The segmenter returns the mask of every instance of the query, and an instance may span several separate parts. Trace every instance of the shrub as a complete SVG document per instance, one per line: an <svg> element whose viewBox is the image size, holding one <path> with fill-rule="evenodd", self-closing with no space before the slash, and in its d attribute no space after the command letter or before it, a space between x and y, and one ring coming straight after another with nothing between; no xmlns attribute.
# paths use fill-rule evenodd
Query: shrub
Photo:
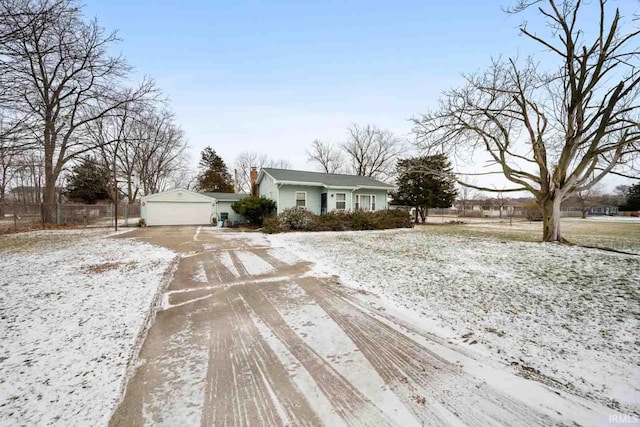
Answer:
<svg viewBox="0 0 640 427"><path fill-rule="evenodd" d="M304 208L297 207L285 209L278 217L280 227L285 230L299 230L312 231L312 226L316 216L311 212Z"/></svg>
<svg viewBox="0 0 640 427"><path fill-rule="evenodd" d="M380 222L379 226L383 229L398 228L412 228L413 226L410 213L408 211L400 210L388 210L386 211L377 211L376 214L378 217Z"/></svg>
<svg viewBox="0 0 640 427"><path fill-rule="evenodd" d="M360 210L355 210L352 215L352 230L371 230L378 229L377 225L377 221L375 217L375 212Z"/></svg>
<svg viewBox="0 0 640 427"><path fill-rule="evenodd" d="M352 229L352 218L350 213L341 211L333 211L325 215L315 216L314 220L313 229L315 231L344 231Z"/></svg>
<svg viewBox="0 0 640 427"><path fill-rule="evenodd" d="M251 224L259 226L263 224L264 219L272 215L276 208L276 203L272 200L264 197L250 196L234 202L231 206L234 212L244 216L249 222Z"/></svg>
<svg viewBox="0 0 640 427"><path fill-rule="evenodd" d="M539 206L537 202L529 202L531 203L527 203L525 207L526 211L526 218L530 221L542 221L543 217L542 211Z"/></svg>
<svg viewBox="0 0 640 427"><path fill-rule="evenodd" d="M285 231L280 225L280 221L278 217L271 217L269 218L265 218L263 222L262 229L263 233L270 234L279 233Z"/></svg>
<svg viewBox="0 0 640 427"><path fill-rule="evenodd" d="M327 214L318 216L302 208L292 208L286 210L276 217L266 219L263 225L263 232L271 234L288 231L337 231L360 230L373 230L399 228L413 228L409 212L401 210L392 210L371 212L359 210L352 213L338 211L334 211Z"/></svg>

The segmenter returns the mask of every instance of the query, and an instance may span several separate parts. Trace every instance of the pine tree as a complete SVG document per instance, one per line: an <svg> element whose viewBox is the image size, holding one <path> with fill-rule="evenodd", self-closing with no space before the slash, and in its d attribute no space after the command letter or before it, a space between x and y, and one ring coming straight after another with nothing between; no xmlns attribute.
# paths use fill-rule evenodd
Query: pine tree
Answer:
<svg viewBox="0 0 640 427"><path fill-rule="evenodd" d="M234 188L231 176L223 159L210 147L206 147L201 154L201 159L199 163L200 172L198 176L198 190L201 191L213 192L234 193Z"/></svg>
<svg viewBox="0 0 640 427"><path fill-rule="evenodd" d="M67 181L65 193L70 200L89 204L94 204L100 200L106 200L110 198L108 189L109 181L109 171L97 163L94 159L87 157L83 161L72 168L71 174Z"/></svg>
<svg viewBox="0 0 640 427"><path fill-rule="evenodd" d="M626 202L623 208L626 211L640 211L640 184L636 184L631 186L630 186L627 192L627 197Z"/></svg>
<svg viewBox="0 0 640 427"><path fill-rule="evenodd" d="M397 167L397 191L394 195L394 204L414 207L416 211L416 221L421 217L424 223L428 208L447 208L451 206L457 194L455 186L455 180L450 162L444 154L439 155L427 156L399 160Z"/></svg>

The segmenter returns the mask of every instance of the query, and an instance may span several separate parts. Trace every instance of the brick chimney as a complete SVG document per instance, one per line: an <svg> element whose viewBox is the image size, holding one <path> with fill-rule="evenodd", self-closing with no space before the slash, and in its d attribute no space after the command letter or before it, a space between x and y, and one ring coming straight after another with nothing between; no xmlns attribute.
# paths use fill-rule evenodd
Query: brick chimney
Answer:
<svg viewBox="0 0 640 427"><path fill-rule="evenodd" d="M252 196L257 196L258 194L258 188L256 184L257 176L258 176L258 172L256 167L251 167L250 176L250 191Z"/></svg>

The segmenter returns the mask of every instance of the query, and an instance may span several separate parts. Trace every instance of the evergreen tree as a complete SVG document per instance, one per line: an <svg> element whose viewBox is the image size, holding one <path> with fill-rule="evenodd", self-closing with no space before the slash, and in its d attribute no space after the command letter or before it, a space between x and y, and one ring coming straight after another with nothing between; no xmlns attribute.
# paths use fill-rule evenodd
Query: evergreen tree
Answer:
<svg viewBox="0 0 640 427"><path fill-rule="evenodd" d="M200 172L198 176L198 190L201 191L213 192L234 193L234 188L231 176L223 159L210 147L206 147L201 154L201 159L199 163Z"/></svg>
<svg viewBox="0 0 640 427"><path fill-rule="evenodd" d="M110 198L108 189L109 181L109 171L97 163L94 159L87 157L83 161L72 168L71 174L67 181L65 193L70 200L89 204L94 204L100 200L106 200Z"/></svg>
<svg viewBox="0 0 640 427"><path fill-rule="evenodd" d="M625 206L624 204L623 210L628 211L640 211L640 183L630 186L627 192L627 196Z"/></svg>
<svg viewBox="0 0 640 427"><path fill-rule="evenodd" d="M399 205L410 206L416 209L415 217L417 222L419 215L424 223L428 208L447 208L451 206L457 194L455 186L455 180L450 162L444 154L425 156L399 160L397 166L397 191L394 195L394 204Z"/></svg>

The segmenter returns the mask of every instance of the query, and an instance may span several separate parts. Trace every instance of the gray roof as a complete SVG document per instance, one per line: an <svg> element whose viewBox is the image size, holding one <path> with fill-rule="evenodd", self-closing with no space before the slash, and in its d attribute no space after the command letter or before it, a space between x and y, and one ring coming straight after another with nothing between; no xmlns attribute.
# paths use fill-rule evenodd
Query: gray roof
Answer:
<svg viewBox="0 0 640 427"><path fill-rule="evenodd" d="M209 197L214 198L218 200L225 200L236 201L244 198L249 196L249 194L241 193L231 193L209 192L202 192L201 194L205 195Z"/></svg>
<svg viewBox="0 0 640 427"><path fill-rule="evenodd" d="M318 183L330 187L382 187L390 189L394 188L393 185L382 182L369 177L343 174L334 174L284 169L264 168L261 170L268 174L277 181L301 182Z"/></svg>

